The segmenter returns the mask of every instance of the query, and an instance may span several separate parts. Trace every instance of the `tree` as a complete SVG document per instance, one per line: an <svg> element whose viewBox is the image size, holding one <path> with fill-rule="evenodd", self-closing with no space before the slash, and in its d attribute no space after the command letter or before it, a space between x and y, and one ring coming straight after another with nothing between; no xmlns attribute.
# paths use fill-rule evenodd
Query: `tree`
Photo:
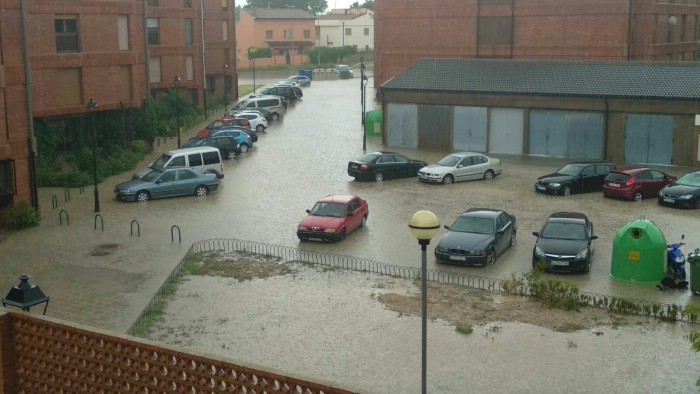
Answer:
<svg viewBox="0 0 700 394"><path fill-rule="evenodd" d="M291 8L304 10L314 15L322 14L328 7L327 0L247 0L247 4L243 8Z"/></svg>

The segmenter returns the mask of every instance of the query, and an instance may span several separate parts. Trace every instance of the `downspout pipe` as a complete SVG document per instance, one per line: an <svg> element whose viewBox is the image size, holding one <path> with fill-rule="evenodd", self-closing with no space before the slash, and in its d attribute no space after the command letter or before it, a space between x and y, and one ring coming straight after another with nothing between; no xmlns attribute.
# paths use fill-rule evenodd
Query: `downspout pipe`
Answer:
<svg viewBox="0 0 700 394"><path fill-rule="evenodd" d="M205 43L204 20L204 11L203 6L204 0L200 0L200 14L201 36L201 44L202 66L202 77L203 97L204 111L205 117L208 117L207 110L207 93L206 66L206 52Z"/></svg>
<svg viewBox="0 0 700 394"><path fill-rule="evenodd" d="M146 95L146 105L150 107L151 95L150 65L150 50L148 42L148 8L147 1L143 1L143 23L144 35L145 63L145 67Z"/></svg>
<svg viewBox="0 0 700 394"><path fill-rule="evenodd" d="M29 136L28 137L29 163L30 192L31 204L33 208L38 210L38 187L36 169L36 141L34 133L32 98L31 88L32 82L31 76L32 76L29 58L29 47L27 33L27 29L26 0L20 0L21 23L23 47L23 54L25 78L25 95Z"/></svg>
<svg viewBox="0 0 700 394"><path fill-rule="evenodd" d="M628 18L627 53L627 61L633 60L632 50L632 46L633 38L632 40L633 28L633 21L634 21L632 13L632 0L628 0Z"/></svg>

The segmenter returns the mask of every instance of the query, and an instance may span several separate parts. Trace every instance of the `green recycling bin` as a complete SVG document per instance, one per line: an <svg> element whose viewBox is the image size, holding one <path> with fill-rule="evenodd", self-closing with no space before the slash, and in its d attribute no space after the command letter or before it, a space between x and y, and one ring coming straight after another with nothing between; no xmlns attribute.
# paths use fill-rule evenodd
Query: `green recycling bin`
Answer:
<svg viewBox="0 0 700 394"><path fill-rule="evenodd" d="M383 132L383 111L379 110L373 110L366 113L365 120L365 135L368 137L380 137Z"/></svg>
<svg viewBox="0 0 700 394"><path fill-rule="evenodd" d="M694 252L689 253L686 260L688 262L690 270L690 277L689 275L690 283L690 289L694 295L700 295L700 248L696 248Z"/></svg>
<svg viewBox="0 0 700 394"><path fill-rule="evenodd" d="M658 284L666 274L665 266L666 258L666 239L658 227L652 221L645 219L631 221L619 230L613 241L613 248L610 277L615 280L639 284Z"/></svg>

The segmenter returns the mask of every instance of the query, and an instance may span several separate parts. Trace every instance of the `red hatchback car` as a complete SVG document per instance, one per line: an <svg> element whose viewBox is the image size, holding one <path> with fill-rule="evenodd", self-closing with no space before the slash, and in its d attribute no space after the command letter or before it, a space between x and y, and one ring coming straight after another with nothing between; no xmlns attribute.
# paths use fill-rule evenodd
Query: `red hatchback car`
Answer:
<svg viewBox="0 0 700 394"><path fill-rule="evenodd" d="M299 223L297 230L297 235L300 240L304 240L336 242L344 239L347 234L359 227L365 227L368 214L368 205L366 201L356 196L348 195L329 195L319 200L311 210L306 210L308 216Z"/></svg>
<svg viewBox="0 0 700 394"><path fill-rule="evenodd" d="M248 120L244 118L228 117L224 117L216 120L212 122L203 129L198 132L197 137L199 139L206 138L210 137L212 133L220 129L227 127L232 127L237 126L241 127L250 128L250 124Z"/></svg>
<svg viewBox="0 0 700 394"><path fill-rule="evenodd" d="M623 168L611 171L604 180L603 187L603 192L605 197L621 198L629 200L640 201L644 198L657 198L660 190L667 185L675 181L676 177L672 176L660 171L647 168Z"/></svg>

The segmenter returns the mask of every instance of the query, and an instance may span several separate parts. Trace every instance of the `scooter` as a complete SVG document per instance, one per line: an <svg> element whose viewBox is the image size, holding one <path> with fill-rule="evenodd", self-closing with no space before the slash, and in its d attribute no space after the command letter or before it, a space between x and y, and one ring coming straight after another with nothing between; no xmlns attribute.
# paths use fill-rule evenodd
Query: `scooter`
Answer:
<svg viewBox="0 0 700 394"><path fill-rule="evenodd" d="M680 248L685 244L683 241L685 237L683 233L680 243L670 244L667 245L667 257L666 255L667 265L666 269L669 277L676 280L686 281L686 271L685 266L686 260L684 255Z"/></svg>

